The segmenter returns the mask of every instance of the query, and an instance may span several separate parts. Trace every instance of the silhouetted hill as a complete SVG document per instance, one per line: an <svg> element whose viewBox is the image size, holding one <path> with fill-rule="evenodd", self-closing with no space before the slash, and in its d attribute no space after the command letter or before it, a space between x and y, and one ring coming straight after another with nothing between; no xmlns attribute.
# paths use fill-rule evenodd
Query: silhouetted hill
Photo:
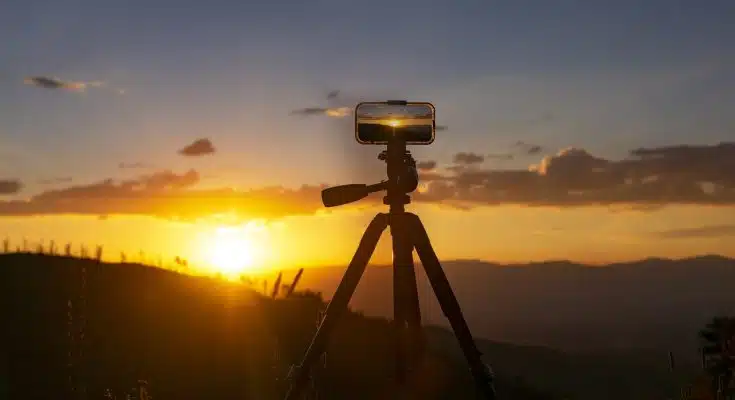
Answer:
<svg viewBox="0 0 735 400"><path fill-rule="evenodd" d="M713 314L731 315L735 310L735 260L716 255L677 260L653 259L600 266L589 266L563 261L556 261L518 265L500 265L478 261L444 261L444 268L475 335L500 341L548 346L569 351L594 351L652 349L665 358L668 351L674 351L678 358L696 359L696 332ZM371 267L366 272L350 305L370 315L392 315L392 299L384 294L391 291L391 272L389 268ZM345 271L343 267L308 269L300 285L321 291L328 299ZM419 288L425 318L432 323L448 326L420 267Z"/></svg>
<svg viewBox="0 0 735 400"><path fill-rule="evenodd" d="M108 388L120 399L141 379L146 380L155 399L272 399L281 398L287 366L299 359L314 332L317 309L324 305L319 296L301 292L289 299L273 300L262 296L243 285L201 277L193 277L133 264L101 264L90 260L34 255L0 255L0 285L4 315L3 333L4 349L2 383L3 398L61 399L76 398L70 388L87 393L86 399L100 399ZM321 399L393 399L390 385L392 372L391 331L388 320L352 313L339 326L328 349L326 369L317 383ZM431 399L472 398L472 387L464 361L454 353L455 340L442 332L433 335L433 349L414 386L415 398ZM506 372L499 360L497 387L502 399L553 399Z"/></svg>
<svg viewBox="0 0 735 400"><path fill-rule="evenodd" d="M0 282L7 325L4 331L9 398L69 398L70 381L78 388L85 387L90 399L99 398L108 387L120 397L140 378L148 381L152 393L157 399L245 398L268 399L280 397L287 366L300 358L314 331L317 309L324 305L318 296L306 292L289 299L270 300L242 285L201 277L193 277L133 264L101 264L88 260L32 255L4 255L0 257ZM666 358L642 353L575 355L547 348L477 340L496 373L500 399L642 399L674 394L693 370L685 364L674 373L669 372ZM389 398L392 365L390 328L388 320L351 313L338 329L328 351L327 365L318 384L322 398ZM427 327L431 356L417 378L422 380L416 387L420 398L471 398L471 381L455 338L445 328ZM376 267L366 280L366 288L381 288L375 280L386 271ZM460 263L449 269L451 279L476 270ZM304 280L313 279L312 269L305 271ZM374 298L375 302L390 297L384 292ZM473 306L464 300L465 309Z"/></svg>
<svg viewBox="0 0 735 400"><path fill-rule="evenodd" d="M641 399L662 398L677 395L681 387L698 373L697 366L686 362L677 366L675 371L670 370L666 356L642 352L581 354L570 353L539 346L517 345L480 339L476 342L489 362L509 376L517 377L520 382L542 390L560 395L567 399ZM431 337L435 340L444 340L444 347L451 350L456 357L460 357L459 350L450 332L442 328L430 327Z"/></svg>

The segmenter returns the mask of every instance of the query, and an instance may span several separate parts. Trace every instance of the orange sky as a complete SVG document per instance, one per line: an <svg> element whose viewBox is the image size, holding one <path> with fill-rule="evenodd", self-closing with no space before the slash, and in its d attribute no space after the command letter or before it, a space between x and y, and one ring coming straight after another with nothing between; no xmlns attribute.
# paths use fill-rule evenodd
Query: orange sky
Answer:
<svg viewBox="0 0 735 400"><path fill-rule="evenodd" d="M704 238L700 237L664 238L657 236L674 228L679 229L735 223L735 214L728 208L705 207L670 207L655 211L616 211L593 207L572 209L532 208L517 206L486 207L465 211L432 205L410 205L411 209L420 215L441 259L478 259L502 262L521 262L563 258L592 263L600 263L657 256L674 258L707 253L717 253L735 257L734 239L723 237ZM249 270L327 265L346 265L355 249L363 230L379 207L365 210L332 210L314 215L286 217L269 221L258 220L243 224L229 225L225 222L173 222L152 217L112 216L105 220L94 217L69 216L7 217L0 219L0 230L8 233L14 248L25 237L31 243L54 240L57 244L66 242L105 245L105 259L119 260L121 252L126 252L129 258L136 259L142 249L149 262L156 262L159 254L168 265L176 255L189 259L191 264L206 273L217 269L211 250L224 240L216 232L219 227L234 226L235 235L253 255ZM374 259L378 263L390 262L389 235L385 234Z"/></svg>

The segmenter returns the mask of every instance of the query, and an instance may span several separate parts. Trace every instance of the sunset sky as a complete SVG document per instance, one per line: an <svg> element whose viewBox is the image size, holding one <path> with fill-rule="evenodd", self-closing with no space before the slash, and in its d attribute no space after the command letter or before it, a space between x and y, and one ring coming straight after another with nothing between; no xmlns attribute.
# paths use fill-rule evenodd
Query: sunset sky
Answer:
<svg viewBox="0 0 735 400"><path fill-rule="evenodd" d="M735 93L735 58L733 51L735 4L731 1L512 1L465 0L341 2L337 1L73 1L28 0L0 5L0 232L14 242L38 240L106 245L106 257L117 260L119 252L184 256L193 263L210 266L223 243L248 241L254 264L270 267L347 264L368 221L382 208L367 199L360 208L322 210L319 185L378 182L385 172L378 148L355 143L352 116L333 111L366 100L404 99L434 103L438 125L448 125L432 145L412 149L425 177L410 209L420 214L442 259L477 259L512 262L561 258L596 263L651 257L680 257L708 253L735 255L735 149ZM23 83L25 77L41 75L76 82L103 82L76 90L47 89ZM391 259L384 242L375 258L380 263ZM315 108L305 116L291 111Z"/></svg>

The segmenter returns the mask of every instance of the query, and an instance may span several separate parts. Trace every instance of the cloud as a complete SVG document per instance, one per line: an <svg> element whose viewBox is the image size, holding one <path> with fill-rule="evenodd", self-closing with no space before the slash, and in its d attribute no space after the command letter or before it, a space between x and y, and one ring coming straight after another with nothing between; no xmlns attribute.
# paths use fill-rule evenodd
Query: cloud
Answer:
<svg viewBox="0 0 735 400"><path fill-rule="evenodd" d="M415 203L440 203L461 209L508 204L531 206L566 207L603 206L613 210L635 210L649 211L676 204L735 206L735 142L706 146L681 146L635 149L625 159L613 160L596 156L584 149L571 147L544 158L526 168L510 169L487 168L475 163L461 163L442 168L434 161L419 162L422 189L412 194ZM277 218L292 215L309 215L323 208L319 194L324 185L305 185L294 190L275 186L242 191L227 188L207 190L196 188L202 177L196 170L183 173L162 171L119 182L109 179L100 182L45 191L26 200L0 201L0 215L86 214L97 215L132 214L188 219L233 213L243 218ZM18 181L0 181L0 193L11 194L21 189ZM356 205L380 205L380 196L364 200ZM480 159L463 152L465 161ZM685 235L681 233L666 233L671 237ZM731 228L719 228L721 233Z"/></svg>
<svg viewBox="0 0 735 400"><path fill-rule="evenodd" d="M485 156L473 153L461 152L456 154L455 154L452 161L456 164L468 165L472 164L481 163L485 161Z"/></svg>
<svg viewBox="0 0 735 400"><path fill-rule="evenodd" d="M195 170L190 170L180 176L168 170L142 176L136 180L125 181L124 186L131 188L141 188L154 191L170 189L184 189L196 185L200 180L200 174Z"/></svg>
<svg viewBox="0 0 735 400"><path fill-rule="evenodd" d="M477 169L464 165L455 165L443 174L432 174L424 192L415 194L416 201L442 202L465 207L502 204L519 204L537 206L557 206L564 207L598 205L622 205L643 209L674 204L735 205L735 142L708 146L680 146L632 150L628 158L621 160L609 160L594 156L584 149L576 148L565 149L552 156L545 157L538 163L524 170Z"/></svg>
<svg viewBox="0 0 735 400"><path fill-rule="evenodd" d="M128 163L127 163L122 162L118 164L118 168L123 169L144 169L155 168L152 164L140 162Z"/></svg>
<svg viewBox="0 0 735 400"><path fill-rule="evenodd" d="M20 192L23 187L22 183L18 180L0 180L0 195L11 195Z"/></svg>
<svg viewBox="0 0 735 400"><path fill-rule="evenodd" d="M430 171L435 169L437 165L437 161L433 161L429 160L431 161L427 161L417 162L416 165L417 169L421 171Z"/></svg>
<svg viewBox="0 0 735 400"><path fill-rule="evenodd" d="M644 170L638 172L649 176L660 176L667 175L684 181L696 179L710 184L706 191L713 192L731 191L735 185L735 143L721 143L714 146L701 146L684 145L655 148L640 148L630 151L631 156L640 158L640 163L646 166Z"/></svg>
<svg viewBox="0 0 735 400"><path fill-rule="evenodd" d="M508 153L492 153L490 154L486 154L485 157L486 159L505 160L512 160L515 158L514 154Z"/></svg>
<svg viewBox="0 0 735 400"><path fill-rule="evenodd" d="M536 155L541 153L544 149L542 146L521 141L518 141L513 145L527 155Z"/></svg>
<svg viewBox="0 0 735 400"><path fill-rule="evenodd" d="M45 191L26 200L0 201L0 216L21 216L63 214L109 215L120 214L150 215L165 218L193 219L223 214L234 213L244 219L255 218L277 218L292 215L311 214L322 207L320 193L323 186L303 186L297 189L287 189L280 187L268 187L245 191L230 189L198 190L194 188L200 179L199 173L193 169L181 174L165 171L142 176L137 179L117 182L110 179L91 184L71 186L63 189ZM16 188L11 184L0 184L0 190Z"/></svg>
<svg viewBox="0 0 735 400"><path fill-rule="evenodd" d="M290 115L302 115L306 116L317 115L324 115L330 117L342 118L352 115L353 110L348 107L309 107L291 111Z"/></svg>
<svg viewBox="0 0 735 400"><path fill-rule="evenodd" d="M712 238L731 237L735 236L735 225L711 225L709 226L705 226L693 228L673 229L655 233L656 237L668 239L680 239L703 238Z"/></svg>
<svg viewBox="0 0 735 400"><path fill-rule="evenodd" d="M46 185L50 184L69 183L73 181L72 177L54 177L56 178L43 179L39 180L37 184Z"/></svg>
<svg viewBox="0 0 735 400"><path fill-rule="evenodd" d="M215 149L212 143L209 139L204 138L196 140L192 143L179 150L178 153L184 156L189 156L193 157L216 153L215 152Z"/></svg>
<svg viewBox="0 0 735 400"><path fill-rule="evenodd" d="M63 80L55 77L43 76L32 76L24 78L23 83L34 86L47 89L60 89L78 92L83 92L90 88L94 87L97 88L108 87L107 83L100 81L79 81ZM125 89L113 89L114 91L120 94L125 94Z"/></svg>

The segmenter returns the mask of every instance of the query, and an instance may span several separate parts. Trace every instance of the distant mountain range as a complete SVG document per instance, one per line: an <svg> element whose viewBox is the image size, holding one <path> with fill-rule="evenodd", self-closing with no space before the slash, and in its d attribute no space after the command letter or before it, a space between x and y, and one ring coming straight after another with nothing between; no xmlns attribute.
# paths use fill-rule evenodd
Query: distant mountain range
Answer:
<svg viewBox="0 0 735 400"><path fill-rule="evenodd" d="M604 266L589 266L566 261L554 261L517 265L503 265L473 260L444 262L443 266L474 335L492 340L553 347L567 351L630 350L647 348L675 352L679 358L697 360L697 332L709 318L718 314L735 315L735 260L719 256L709 255L677 260L652 258L634 262L612 264ZM367 269L351 303L351 307L368 315L392 316L392 277L390 268L374 266ZM307 268L299 286L322 292L327 299L331 296L343 275L346 267ZM425 324L447 325L422 269L418 268L418 283ZM285 271L283 279L288 280L290 272Z"/></svg>

